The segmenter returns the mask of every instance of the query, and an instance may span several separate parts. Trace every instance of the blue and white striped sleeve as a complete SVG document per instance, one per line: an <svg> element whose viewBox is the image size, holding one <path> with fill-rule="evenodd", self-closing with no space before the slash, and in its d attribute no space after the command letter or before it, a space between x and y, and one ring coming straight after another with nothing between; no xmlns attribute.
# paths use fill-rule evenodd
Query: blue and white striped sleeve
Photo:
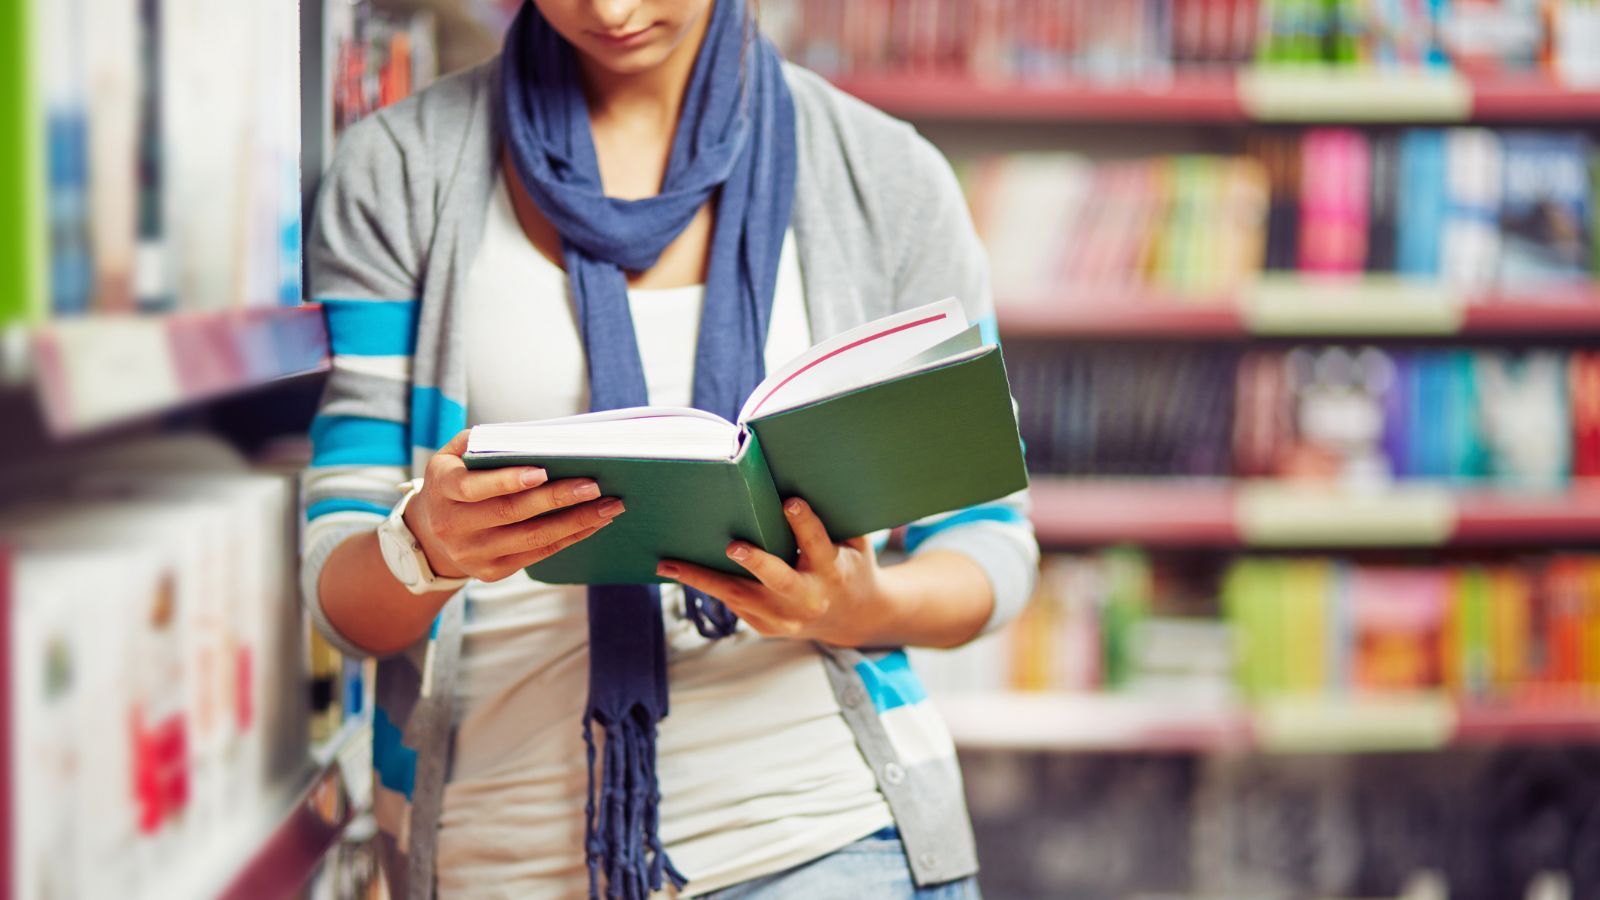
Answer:
<svg viewBox="0 0 1600 900"><path fill-rule="evenodd" d="M344 653L361 657L369 654L340 635L324 614L319 588L322 569L333 550L347 538L376 528L400 497L399 485L410 475L411 372L417 325L416 264L408 237L410 221L398 146L375 116L346 131L322 188L307 247L308 277L311 299L323 305L332 351L332 370L311 429L313 458L302 479L303 530L301 584L308 612L320 631Z"/></svg>
<svg viewBox="0 0 1600 900"><path fill-rule="evenodd" d="M951 167L940 152L922 137L913 135L899 177L913 179L896 194L913 200L900 214L903 250L896 278L897 308L907 308L954 295L961 299L969 321L980 325L985 341L999 343L986 255ZM962 553L981 566L993 590L994 608L983 632L1002 627L1020 612L1032 594L1038 573L1039 549L1029 515L1031 502L1025 489L1001 499L918 521L906 528L905 544L910 555L942 549Z"/></svg>

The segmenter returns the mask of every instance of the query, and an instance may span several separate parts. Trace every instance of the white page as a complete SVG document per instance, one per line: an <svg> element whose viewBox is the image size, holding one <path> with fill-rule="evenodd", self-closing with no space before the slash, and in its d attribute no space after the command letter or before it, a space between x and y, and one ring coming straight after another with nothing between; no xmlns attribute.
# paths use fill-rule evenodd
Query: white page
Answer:
<svg viewBox="0 0 1600 900"><path fill-rule="evenodd" d="M634 407L531 422L476 425L469 434L468 453L477 457L500 456L550 456L641 457L671 459L711 459L732 458L738 447L738 428L712 413L693 409Z"/></svg>
<svg viewBox="0 0 1600 900"><path fill-rule="evenodd" d="M815 345L767 377L752 394L739 414L739 423L787 409L794 408L852 387L869 384L897 370L908 360L965 330L969 326L959 299L949 298L866 323Z"/></svg>

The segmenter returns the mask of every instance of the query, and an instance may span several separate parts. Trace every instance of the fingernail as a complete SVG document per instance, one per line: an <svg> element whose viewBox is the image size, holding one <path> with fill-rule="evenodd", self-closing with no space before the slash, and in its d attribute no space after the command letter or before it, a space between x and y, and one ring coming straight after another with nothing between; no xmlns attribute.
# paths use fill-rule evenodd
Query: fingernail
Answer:
<svg viewBox="0 0 1600 900"><path fill-rule="evenodd" d="M804 507L803 501L798 498L792 498L784 504L785 512L790 515L797 515L801 513Z"/></svg>
<svg viewBox="0 0 1600 900"><path fill-rule="evenodd" d="M748 546L741 543L735 543L728 547L727 554L733 559L737 561L744 561L749 555L749 550Z"/></svg>
<svg viewBox="0 0 1600 900"><path fill-rule="evenodd" d="M521 481L524 485L529 487L536 486L543 483L547 478L546 472L541 468L530 468L524 470L521 475Z"/></svg>
<svg viewBox="0 0 1600 900"><path fill-rule="evenodd" d="M592 481L588 481L577 486L574 491L575 498L579 500L590 500L599 497L601 492L597 483Z"/></svg>
<svg viewBox="0 0 1600 900"><path fill-rule="evenodd" d="M659 576L667 578L677 578L679 571L676 566L669 564L663 563L658 565L656 571Z"/></svg>
<svg viewBox="0 0 1600 900"><path fill-rule="evenodd" d="M619 499L613 498L609 498L598 505L598 511L601 516L607 518L611 518L623 512L625 508L624 503Z"/></svg>

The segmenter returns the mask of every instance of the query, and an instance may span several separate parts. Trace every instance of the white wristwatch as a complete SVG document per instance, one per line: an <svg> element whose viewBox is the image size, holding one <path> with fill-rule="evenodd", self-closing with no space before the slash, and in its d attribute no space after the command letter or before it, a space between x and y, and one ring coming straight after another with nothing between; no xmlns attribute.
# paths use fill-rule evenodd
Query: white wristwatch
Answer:
<svg viewBox="0 0 1600 900"><path fill-rule="evenodd" d="M423 548L405 523L403 515L410 501L422 489L423 479L417 478L400 486L406 492L377 530L381 553L390 572L412 594L419 595L447 590L454 591L467 584L469 578L440 578L432 571Z"/></svg>

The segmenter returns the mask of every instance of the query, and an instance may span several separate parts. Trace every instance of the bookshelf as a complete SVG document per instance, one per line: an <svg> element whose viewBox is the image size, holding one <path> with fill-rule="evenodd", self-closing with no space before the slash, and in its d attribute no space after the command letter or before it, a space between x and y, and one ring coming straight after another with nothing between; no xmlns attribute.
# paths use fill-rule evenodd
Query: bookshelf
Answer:
<svg viewBox="0 0 1600 900"><path fill-rule="evenodd" d="M1183 295L1140 287L1063 287L1048 296L1002 298L998 305L999 327L1004 338L1042 340L1092 337L1159 340L1200 338L1239 339L1254 337L1600 337L1600 289L1591 284L1512 289L1489 293L1465 293L1431 285L1404 285L1391 279L1367 278L1345 281L1317 282L1291 278L1265 280L1259 284L1219 294Z"/></svg>
<svg viewBox="0 0 1600 900"><path fill-rule="evenodd" d="M1164 78L1116 82L1069 80L1038 82L989 81L958 75L849 74L834 78L837 87L895 116L922 121L1236 125L1278 122L1356 123L1519 123L1584 120L1600 115L1600 88L1567 86L1543 74L1474 79L1455 73L1397 75L1385 72L1318 70L1292 72L1246 69L1239 72L1181 73Z"/></svg>
<svg viewBox="0 0 1600 900"><path fill-rule="evenodd" d="M912 655L964 758L988 892L1019 896L1417 896L1404 877L1428 869L1442 893L1524 897L1540 872L1585 896L1599 885L1589 761L1600 742L1600 700L1585 641L1600 596L1587 588L1600 546L1600 495L1591 481L1587 360L1600 336L1594 205L1600 105L1593 4L1207 2L991 4L911 2L886 4L787 3L787 49L849 93L913 124L954 162L991 258L999 323L1034 475L1032 515L1044 553L1039 592L1014 627L955 652ZM1497 431L1502 448L1572 448L1568 463L1512 466L1508 454L1445 469L1405 454L1428 440L1459 448ZM1472 185L1444 191L1489 224L1470 248L1444 252L1447 217L1421 219L1446 168ZM1539 229L1525 175L1562 171L1568 242ZM1434 134L1456 149L1439 171L1413 165ZM1501 372L1526 389L1559 358L1573 366L1500 403ZM1423 393L1414 374L1447 358L1459 368ZM1092 479L1044 472L1130 473ZM1382 484L1384 470L1418 478Z"/></svg>
<svg viewBox="0 0 1600 900"><path fill-rule="evenodd" d="M54 320L33 331L28 365L38 402L53 436L60 438L78 437L125 422L248 392L288 379L325 372L329 364L328 341L320 306L308 306L177 313L152 316L107 316Z"/></svg>
<svg viewBox="0 0 1600 900"><path fill-rule="evenodd" d="M1095 546L1127 542L1164 547L1435 547L1465 545L1514 545L1539 547L1600 542L1600 485L1578 482L1560 494L1493 491L1404 484L1368 493L1353 493L1325 487L1249 481L1079 480L1040 476L1032 481L1033 521L1041 542L1047 546Z"/></svg>
<svg viewBox="0 0 1600 900"><path fill-rule="evenodd" d="M302 302L302 238L332 132L322 127L336 73L355 80L365 73L324 66L370 3L248 4L204 14L179 2L22 0L1 13L8 78L0 89L0 206L10 213L0 297L0 396L12 421L0 542L0 712L0 755L12 786L0 793L0 867L11 895L51 892L210 897L318 895L353 883L366 836L344 834L370 803L371 696L357 706L327 703L371 682L359 666L333 672L311 672L308 637L294 582L297 473L304 465L311 394L332 363L322 309ZM370 58L388 70L372 84L389 103L425 74L433 18L403 10L369 15L374 45L394 20L408 25L415 68L390 46ZM73 670L67 684L43 688L52 665Z"/></svg>
<svg viewBox="0 0 1600 900"><path fill-rule="evenodd" d="M332 738L312 750L308 777L289 796L293 799L263 819L264 827L243 835L238 846L246 852L236 855L222 888L207 893L228 900L244 900L265 895L291 896L305 884L357 811L370 803L370 773L365 762L371 751L371 715L365 715L346 721Z"/></svg>
<svg viewBox="0 0 1600 900"><path fill-rule="evenodd" d="M1456 747L1521 746L1600 741L1600 703L1579 701L1472 706L1429 695L1359 699L1283 699L1250 706L1232 700L1153 698L1123 695L1004 692L971 692L938 695L934 698L959 747L974 750L1050 751L1076 753L1130 752L1135 753L1327 753L1425 751Z"/></svg>

